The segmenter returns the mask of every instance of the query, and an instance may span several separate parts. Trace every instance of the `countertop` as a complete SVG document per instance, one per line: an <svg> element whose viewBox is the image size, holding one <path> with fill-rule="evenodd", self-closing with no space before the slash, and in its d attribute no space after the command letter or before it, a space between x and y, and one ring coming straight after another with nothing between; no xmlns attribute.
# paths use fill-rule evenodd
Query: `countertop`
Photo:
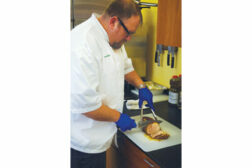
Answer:
<svg viewBox="0 0 252 168"><path fill-rule="evenodd" d="M177 145L161 149L154 151L149 152L145 152L142 150L145 154L158 164L161 168L180 168L181 166L181 144L180 144L178 145ZM170 105L167 101L163 101L163 102L154 103L155 110L157 115L169 122L177 127L181 129L181 109L179 109L175 106ZM140 111L141 110L128 110L124 103L124 107L123 112L131 116L139 115ZM124 136L126 137L122 132L118 131L118 141L120 141L120 136ZM146 109L145 111L144 109L144 114L146 114L151 113L150 109ZM140 150L142 149L140 148L135 144ZM130 139L127 140L131 141L134 144ZM129 97L125 98L128 99Z"/></svg>

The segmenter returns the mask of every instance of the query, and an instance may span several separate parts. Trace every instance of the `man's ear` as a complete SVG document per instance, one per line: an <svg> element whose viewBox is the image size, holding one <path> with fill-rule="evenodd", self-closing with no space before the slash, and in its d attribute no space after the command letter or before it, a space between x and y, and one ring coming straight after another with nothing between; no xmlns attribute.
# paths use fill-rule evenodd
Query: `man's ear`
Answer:
<svg viewBox="0 0 252 168"><path fill-rule="evenodd" d="M112 16L111 18L110 16L109 22L109 26L112 30L116 27L118 23L117 20L118 20L116 16Z"/></svg>

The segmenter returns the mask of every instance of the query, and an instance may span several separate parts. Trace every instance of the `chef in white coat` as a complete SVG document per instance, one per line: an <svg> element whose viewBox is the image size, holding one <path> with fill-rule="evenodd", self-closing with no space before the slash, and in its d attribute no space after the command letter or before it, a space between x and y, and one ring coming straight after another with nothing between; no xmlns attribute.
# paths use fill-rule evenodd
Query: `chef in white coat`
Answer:
<svg viewBox="0 0 252 168"><path fill-rule="evenodd" d="M131 0L115 0L109 4L105 11L101 16L94 14L87 20L74 28L71 32L71 168L106 168L106 151L110 146L113 138L118 128L124 131L129 130L136 127L136 122L127 115L122 113L124 96L124 80L126 80L131 84L139 88L139 106L141 107L143 101L147 101L149 106L154 109L152 99L152 94L145 86L142 80L134 70L131 60L128 58L123 44L131 39L131 35L135 33L139 25L142 21L142 15L140 10L135 2Z"/></svg>

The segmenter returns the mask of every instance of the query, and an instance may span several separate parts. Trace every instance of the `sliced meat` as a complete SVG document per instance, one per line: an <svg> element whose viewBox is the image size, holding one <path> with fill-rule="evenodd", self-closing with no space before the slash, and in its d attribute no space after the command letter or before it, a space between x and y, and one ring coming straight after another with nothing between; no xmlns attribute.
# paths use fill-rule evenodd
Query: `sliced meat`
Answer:
<svg viewBox="0 0 252 168"><path fill-rule="evenodd" d="M154 119L150 117L146 117L146 116L142 118L143 121L150 120L154 121Z"/></svg>
<svg viewBox="0 0 252 168"><path fill-rule="evenodd" d="M143 121L150 120L154 121L152 122L145 127L143 129L144 132L152 138L155 139L166 139L170 136L168 134L161 130L160 125L156 122L155 121L155 120L149 117L143 117Z"/></svg>

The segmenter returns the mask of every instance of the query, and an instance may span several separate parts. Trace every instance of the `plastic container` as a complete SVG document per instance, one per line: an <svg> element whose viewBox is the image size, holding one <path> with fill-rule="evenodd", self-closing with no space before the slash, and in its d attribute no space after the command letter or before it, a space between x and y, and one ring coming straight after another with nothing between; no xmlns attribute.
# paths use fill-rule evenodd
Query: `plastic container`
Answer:
<svg viewBox="0 0 252 168"><path fill-rule="evenodd" d="M175 75L170 79L170 83L169 96L168 102L172 105L176 105L178 104L179 90L179 80L177 75Z"/></svg>
<svg viewBox="0 0 252 168"><path fill-rule="evenodd" d="M145 82L145 83L148 88L152 93L154 95L162 95L164 91L164 90L168 89L167 88L163 86L158 84L151 81L149 81Z"/></svg>

